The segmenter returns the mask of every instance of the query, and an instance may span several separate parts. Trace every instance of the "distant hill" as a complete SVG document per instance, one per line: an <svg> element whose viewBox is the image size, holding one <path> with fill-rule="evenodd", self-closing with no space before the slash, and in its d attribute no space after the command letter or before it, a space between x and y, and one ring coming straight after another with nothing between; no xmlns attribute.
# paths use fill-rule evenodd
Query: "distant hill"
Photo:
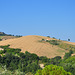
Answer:
<svg viewBox="0 0 75 75"><path fill-rule="evenodd" d="M8 35L3 32L0 32L0 36L5 36Z"/></svg>
<svg viewBox="0 0 75 75"><path fill-rule="evenodd" d="M0 41L10 39L21 37L20 35L16 35L16 36L9 34L3 33L5 32L0 32Z"/></svg>

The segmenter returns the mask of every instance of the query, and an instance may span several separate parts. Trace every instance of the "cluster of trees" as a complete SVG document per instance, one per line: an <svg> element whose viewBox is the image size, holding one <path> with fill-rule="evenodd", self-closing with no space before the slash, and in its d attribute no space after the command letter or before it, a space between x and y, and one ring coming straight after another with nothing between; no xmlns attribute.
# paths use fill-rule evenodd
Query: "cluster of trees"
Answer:
<svg viewBox="0 0 75 75"><path fill-rule="evenodd" d="M40 69L40 68L37 61L36 60L38 59L35 60L34 61L32 57L27 57L27 55L24 55L25 57L26 58L22 57L15 56L11 54L6 54L6 55L2 57L0 55L0 62L3 66L6 65L7 70L9 70L13 71L17 69L19 69L21 71L26 73L29 72L35 73L36 71L36 70Z"/></svg>
<svg viewBox="0 0 75 75"><path fill-rule="evenodd" d="M5 36L8 35L3 32L0 32L0 36Z"/></svg>
<svg viewBox="0 0 75 75"><path fill-rule="evenodd" d="M15 36L15 35L9 34L5 34L4 32L0 32L0 36ZM17 38L18 37L22 37L22 35L16 35ZM1 38L0 40L1 42Z"/></svg>
<svg viewBox="0 0 75 75"><path fill-rule="evenodd" d="M22 35L13 35L9 34L6 36L11 36L22 37Z"/></svg>
<svg viewBox="0 0 75 75"><path fill-rule="evenodd" d="M13 71L18 69L22 72L26 73L31 72L34 74L38 69L41 69L38 63L39 59L39 57L35 54L32 53L32 54L26 51L25 53L21 53L20 51L22 51L20 49L16 49L10 48L7 46L0 46L5 49L1 51L0 50L0 54L1 54L5 54L3 56L1 55L0 58L0 64L4 66L5 64L8 71L9 70Z"/></svg>
<svg viewBox="0 0 75 75"><path fill-rule="evenodd" d="M72 75L70 74L73 73L71 74L75 75L75 56L71 57L71 54L74 52L71 50L67 53L65 53L65 55L63 59L62 60L60 56L55 56L57 57L51 58L51 59L44 56L42 56L40 57L33 53L30 53L26 51L27 52L23 53L22 54L21 49L19 49L9 48L10 45L5 45L7 46L0 46L0 48L2 48L5 50L1 50L0 53L1 57L0 55L0 65L5 66L6 64L6 69L10 71L12 71L19 70L19 71L24 73L24 74L28 73L28 74L32 73L34 75L34 74L37 75L54 75L52 74L57 75L57 74L60 75ZM45 68L42 70L42 68L38 65L41 63L43 63ZM68 73L70 72L72 73ZM60 67L61 66L63 67Z"/></svg>
<svg viewBox="0 0 75 75"><path fill-rule="evenodd" d="M59 41L55 40L49 40L45 41L48 42L53 45L59 45Z"/></svg>
<svg viewBox="0 0 75 75"><path fill-rule="evenodd" d="M74 75L75 75L75 56L70 56L64 60L60 63L60 67L61 66L68 72L70 72Z"/></svg>

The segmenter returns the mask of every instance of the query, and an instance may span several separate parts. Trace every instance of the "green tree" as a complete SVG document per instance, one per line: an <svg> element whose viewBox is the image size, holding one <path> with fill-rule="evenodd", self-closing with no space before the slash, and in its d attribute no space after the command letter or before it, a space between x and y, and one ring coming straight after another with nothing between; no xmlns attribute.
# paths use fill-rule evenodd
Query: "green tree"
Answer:
<svg viewBox="0 0 75 75"><path fill-rule="evenodd" d="M66 72L63 68L63 67L58 66L54 65L50 65L46 66L43 70L38 70L35 75L71 75L71 73L70 72Z"/></svg>
<svg viewBox="0 0 75 75"><path fill-rule="evenodd" d="M70 39L67 40L70 41Z"/></svg>
<svg viewBox="0 0 75 75"><path fill-rule="evenodd" d="M50 58L49 60L46 56L41 56L39 59L44 63L45 62L49 62Z"/></svg>

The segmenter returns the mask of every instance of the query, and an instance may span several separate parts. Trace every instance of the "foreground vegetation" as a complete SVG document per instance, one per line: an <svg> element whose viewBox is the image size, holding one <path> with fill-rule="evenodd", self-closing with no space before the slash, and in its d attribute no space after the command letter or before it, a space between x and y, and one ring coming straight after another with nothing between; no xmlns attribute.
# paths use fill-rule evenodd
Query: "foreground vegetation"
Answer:
<svg viewBox="0 0 75 75"><path fill-rule="evenodd" d="M66 72L63 68L63 67L58 66L54 65L50 65L46 66L43 70L38 70L35 75L71 75L71 73L70 72Z"/></svg>
<svg viewBox="0 0 75 75"><path fill-rule="evenodd" d="M51 58L51 59L44 56L42 56L40 57L33 53L30 53L26 51L27 52L23 53L22 54L21 49L19 49L9 48L10 45L5 45L7 46L0 46L1 49L2 47L2 50L0 50L0 75L75 75L75 56L71 56L71 54L74 52L71 50L67 53L65 53L65 55L63 59L62 60L60 56L55 56L57 57ZM45 66L44 70L40 65L40 64L44 64L44 68Z"/></svg>

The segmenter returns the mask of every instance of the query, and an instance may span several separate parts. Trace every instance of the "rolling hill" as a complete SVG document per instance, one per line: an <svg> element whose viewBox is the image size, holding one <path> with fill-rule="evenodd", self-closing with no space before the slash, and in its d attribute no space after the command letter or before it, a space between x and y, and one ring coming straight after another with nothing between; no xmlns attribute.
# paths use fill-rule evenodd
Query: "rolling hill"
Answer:
<svg viewBox="0 0 75 75"><path fill-rule="evenodd" d="M25 53L25 51L29 51L28 52L37 54L39 56L46 56L50 58L52 58L56 56L62 56L63 57L66 51L66 50L55 45L50 44L47 42L41 42L40 40L44 39L47 40L53 40L53 38L52 38L41 36L29 35L31 36L24 36L19 38L9 39L8 40L0 41L0 45L8 45L9 44L11 48L19 48L23 50L21 51Z"/></svg>

